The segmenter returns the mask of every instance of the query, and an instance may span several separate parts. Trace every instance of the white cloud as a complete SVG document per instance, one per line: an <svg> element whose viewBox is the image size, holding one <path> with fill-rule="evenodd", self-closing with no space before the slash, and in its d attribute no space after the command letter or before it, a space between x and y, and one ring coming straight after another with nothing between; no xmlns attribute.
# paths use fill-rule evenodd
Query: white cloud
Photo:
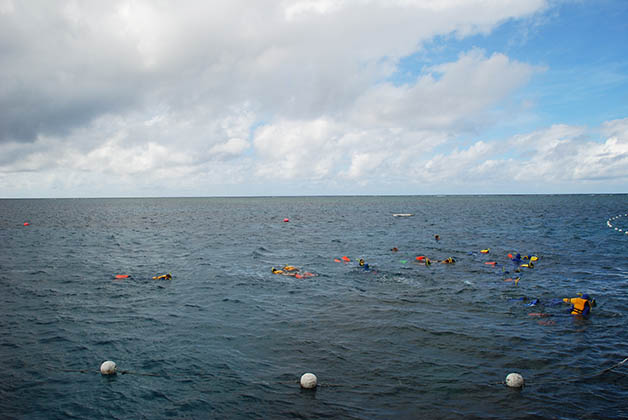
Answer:
<svg viewBox="0 0 628 420"><path fill-rule="evenodd" d="M120 193L154 191L174 195L183 190L202 196L213 185L225 185L224 194L235 184L285 182L318 183L323 189L340 179L362 185L438 183L504 177L520 179L531 174L574 180L624 176L626 120L610 122L599 130L608 136L601 142L593 142L586 128L560 125L511 138L507 143L483 139L472 144L468 137L495 123L495 111L541 69L535 65L511 59L506 53L488 53L476 47L460 53L456 59L421 69L415 81L400 85L389 82L401 58L414 53L436 36L487 34L506 20L527 18L548 8L546 1L487 1L281 0L254 4L241 0L210 2L131 1L107 2L14 2L0 0L0 164L0 195L18 195L32 191L65 191L65 195L79 194L90 186ZM504 168L516 154L521 161L519 171Z"/></svg>
<svg viewBox="0 0 628 420"><path fill-rule="evenodd" d="M478 114L499 101L514 90L521 86L532 76L535 68L529 65L510 60L502 54L495 54L487 58L480 50L474 50L460 56L457 61L436 66L430 69L412 85L395 86L391 84L382 84L368 91L359 98L351 118L363 124L374 125L387 125L422 128L441 128L454 129L458 126L466 124L473 118L478 118Z"/></svg>
<svg viewBox="0 0 628 420"><path fill-rule="evenodd" d="M249 142L239 138L230 138L227 142L213 146L209 151L210 154L223 155L238 155L247 150L249 146Z"/></svg>

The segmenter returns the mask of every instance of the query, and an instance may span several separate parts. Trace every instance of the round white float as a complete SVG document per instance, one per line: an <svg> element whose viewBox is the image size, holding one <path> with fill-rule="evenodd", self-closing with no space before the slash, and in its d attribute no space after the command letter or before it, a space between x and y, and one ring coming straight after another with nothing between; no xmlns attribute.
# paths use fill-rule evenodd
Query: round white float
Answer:
<svg viewBox="0 0 628 420"><path fill-rule="evenodd" d="M524 379L521 374L515 373L511 373L509 374L508 374L505 381L507 386L515 388L519 388L523 387L524 383Z"/></svg>
<svg viewBox="0 0 628 420"><path fill-rule="evenodd" d="M311 373L306 373L304 374L303 374L300 380L300 384L302 388L308 389L312 389L316 387L317 385L317 376Z"/></svg>
<svg viewBox="0 0 628 420"><path fill-rule="evenodd" d="M116 373L116 366L115 362L111 361L106 361L101 364L100 369L101 374L106 375L112 375Z"/></svg>

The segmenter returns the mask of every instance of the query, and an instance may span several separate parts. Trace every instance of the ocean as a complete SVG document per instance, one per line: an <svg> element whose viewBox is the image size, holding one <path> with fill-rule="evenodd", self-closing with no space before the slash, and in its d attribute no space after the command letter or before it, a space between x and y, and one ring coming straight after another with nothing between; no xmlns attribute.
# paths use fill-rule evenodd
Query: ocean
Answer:
<svg viewBox="0 0 628 420"><path fill-rule="evenodd" d="M628 418L628 364L615 366L628 356L628 233L628 195L367 196L323 197L76 199L0 199L0 358L4 373L0 385L0 417L15 419L113 418L118 419L223 419L326 418L358 419L473 418L518 419L536 418L589 419ZM597 303L588 319L569 315L569 306L558 299L589 293ZM270 271L290 264L316 276L283 276ZM319 386L313 390L300 389L299 379L306 371L317 375ZM502 383L511 371L525 377L524 388L509 388ZM512 262L517 253L539 257L531 269ZM102 376L98 368L107 359L117 363L118 375ZM367 271L356 262L362 257L369 266ZM453 256L455 265L437 262ZM171 280L152 278L170 272ZM393 217L394 213L412 213L411 217Z"/></svg>

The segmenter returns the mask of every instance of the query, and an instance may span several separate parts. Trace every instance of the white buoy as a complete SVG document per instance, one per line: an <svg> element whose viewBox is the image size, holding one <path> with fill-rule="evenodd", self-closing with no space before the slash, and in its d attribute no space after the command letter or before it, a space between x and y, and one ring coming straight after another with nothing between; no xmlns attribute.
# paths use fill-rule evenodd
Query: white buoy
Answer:
<svg viewBox="0 0 628 420"><path fill-rule="evenodd" d="M317 376L311 373L306 373L304 374L303 374L300 380L300 384L302 388L307 389L312 389L316 387L317 385Z"/></svg>
<svg viewBox="0 0 628 420"><path fill-rule="evenodd" d="M100 369L101 374L106 375L112 375L116 373L116 366L115 362L111 361L106 361L101 364Z"/></svg>
<svg viewBox="0 0 628 420"><path fill-rule="evenodd" d="M507 386L515 388L519 388L523 387L524 383L524 379L521 374L515 373L511 373L509 374L508 374L505 381Z"/></svg>

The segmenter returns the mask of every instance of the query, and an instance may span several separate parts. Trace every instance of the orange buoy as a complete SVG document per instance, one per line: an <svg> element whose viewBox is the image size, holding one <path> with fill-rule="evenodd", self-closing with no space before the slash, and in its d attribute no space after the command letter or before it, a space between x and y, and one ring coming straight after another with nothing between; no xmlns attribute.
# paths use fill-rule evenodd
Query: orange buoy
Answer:
<svg viewBox="0 0 628 420"><path fill-rule="evenodd" d="M346 257L348 256L344 256L342 257L341 257L343 261L348 262L352 261L349 259L351 258Z"/></svg>
<svg viewBox="0 0 628 420"><path fill-rule="evenodd" d="M421 261L425 259L425 256L418 256L417 255L416 260Z"/></svg>
<svg viewBox="0 0 628 420"><path fill-rule="evenodd" d="M23 224L24 226L28 226L31 224L28 222L24 222Z"/></svg>
<svg viewBox="0 0 628 420"><path fill-rule="evenodd" d="M340 259L336 258L333 260L338 263L342 262L341 261Z"/></svg>
<svg viewBox="0 0 628 420"><path fill-rule="evenodd" d="M485 262L486 265L493 265L493 266L497 265L497 262L491 261L489 262Z"/></svg>
<svg viewBox="0 0 628 420"><path fill-rule="evenodd" d="M116 275L115 276L116 279L120 279L129 278L130 276L131 275L118 274Z"/></svg>

